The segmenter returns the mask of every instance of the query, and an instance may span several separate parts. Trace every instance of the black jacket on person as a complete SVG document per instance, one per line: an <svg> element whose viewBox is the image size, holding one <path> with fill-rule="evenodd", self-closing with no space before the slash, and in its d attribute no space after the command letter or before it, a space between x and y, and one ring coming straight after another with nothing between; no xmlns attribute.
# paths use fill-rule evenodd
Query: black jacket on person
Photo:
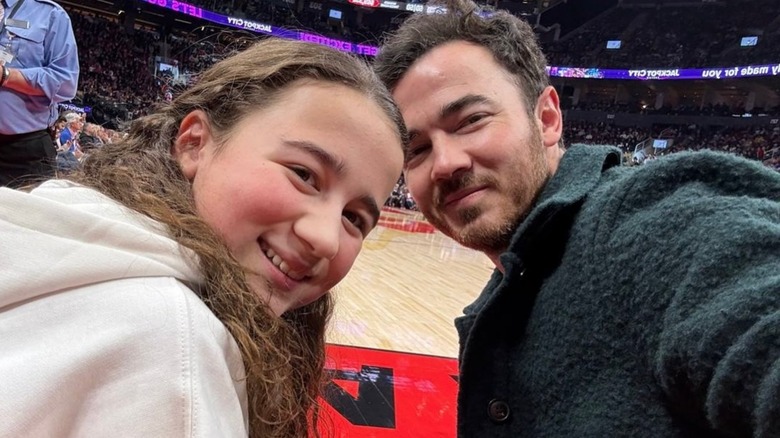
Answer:
<svg viewBox="0 0 780 438"><path fill-rule="evenodd" d="M568 150L529 216L518 227L507 252L499 256L506 275L496 271L482 293L456 322L461 341L458 433L459 437L780 437L780 173L740 158L711 152L681 153L635 168L621 167L618 149L578 145Z"/></svg>

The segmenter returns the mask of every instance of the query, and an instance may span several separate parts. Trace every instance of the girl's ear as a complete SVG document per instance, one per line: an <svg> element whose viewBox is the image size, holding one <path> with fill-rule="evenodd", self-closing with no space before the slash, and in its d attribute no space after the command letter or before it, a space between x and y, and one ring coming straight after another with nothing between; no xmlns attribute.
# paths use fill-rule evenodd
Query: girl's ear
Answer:
<svg viewBox="0 0 780 438"><path fill-rule="evenodd" d="M186 178L191 181L195 176L202 159L205 148L205 146L211 142L211 137L209 121L207 115L201 110L195 110L185 116L180 125L176 138L172 147L172 154L179 163Z"/></svg>

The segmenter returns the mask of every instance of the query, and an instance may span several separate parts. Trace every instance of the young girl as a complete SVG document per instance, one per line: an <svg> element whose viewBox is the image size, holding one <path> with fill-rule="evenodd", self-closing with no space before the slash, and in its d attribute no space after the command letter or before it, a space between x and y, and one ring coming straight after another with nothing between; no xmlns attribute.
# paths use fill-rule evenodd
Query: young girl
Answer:
<svg viewBox="0 0 780 438"><path fill-rule="evenodd" d="M289 41L266 40L208 69L195 85L157 113L135 121L125 141L96 150L68 180L49 180L29 193L0 189L0 375L0 417L7 436L305 436L317 420L316 405L324 364L324 330L332 305L326 293L347 274L401 170L406 132L388 93L362 61L325 47Z"/></svg>

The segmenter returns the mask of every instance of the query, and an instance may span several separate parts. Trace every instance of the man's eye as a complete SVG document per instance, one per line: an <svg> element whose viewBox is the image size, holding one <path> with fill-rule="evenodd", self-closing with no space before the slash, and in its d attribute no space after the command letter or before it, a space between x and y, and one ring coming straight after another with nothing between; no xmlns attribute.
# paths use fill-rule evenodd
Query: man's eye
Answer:
<svg viewBox="0 0 780 438"><path fill-rule="evenodd" d="M366 223L360 215L354 212L348 211L344 211L343 216L348 222L361 232L361 234L366 234Z"/></svg>
<svg viewBox="0 0 780 438"><path fill-rule="evenodd" d="M478 122L484 118L486 114L477 113L479 114L473 114L468 117L461 123L460 128L466 127L473 124Z"/></svg>
<svg viewBox="0 0 780 438"><path fill-rule="evenodd" d="M421 154L430 149L430 144L421 144L414 146L410 146L407 151L407 158L412 158L417 156Z"/></svg>

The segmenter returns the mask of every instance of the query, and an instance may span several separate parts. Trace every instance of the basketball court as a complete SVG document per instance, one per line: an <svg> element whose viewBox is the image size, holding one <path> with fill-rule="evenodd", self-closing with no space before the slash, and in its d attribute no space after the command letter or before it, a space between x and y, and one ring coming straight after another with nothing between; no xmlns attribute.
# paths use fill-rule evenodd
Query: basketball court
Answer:
<svg viewBox="0 0 780 438"><path fill-rule="evenodd" d="M325 418L337 437L455 437L458 338L453 323L454 318L462 314L462 309L476 298L492 272L492 264L483 254L464 248L434 229L419 213L385 208L376 229L366 238L362 251L350 273L334 292L337 305L327 338L329 345L327 367L335 377L326 389Z"/></svg>

